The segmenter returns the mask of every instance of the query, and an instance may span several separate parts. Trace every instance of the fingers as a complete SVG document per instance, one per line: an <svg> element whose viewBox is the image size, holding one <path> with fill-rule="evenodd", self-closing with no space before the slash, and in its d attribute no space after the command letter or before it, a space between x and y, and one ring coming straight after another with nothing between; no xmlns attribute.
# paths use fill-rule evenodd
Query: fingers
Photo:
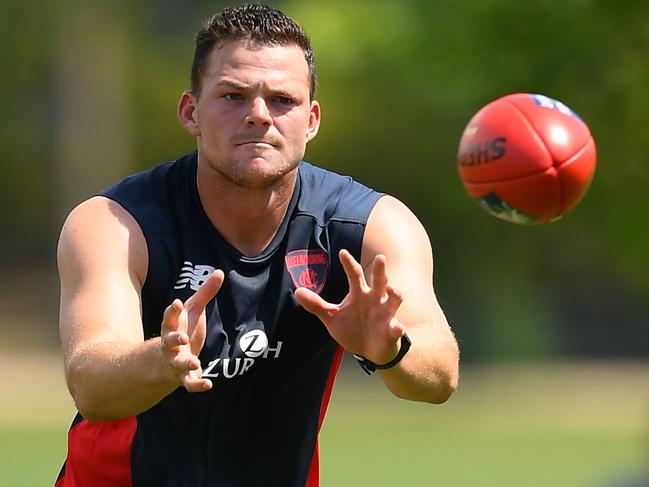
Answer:
<svg viewBox="0 0 649 487"><path fill-rule="evenodd" d="M215 270L192 296L187 300L185 304L179 299L175 299L166 309L163 316L163 330L172 331L178 330L180 321L181 314L184 308L195 307L202 310L217 294L224 280L224 275L222 270Z"/></svg>
<svg viewBox="0 0 649 487"><path fill-rule="evenodd" d="M300 305L309 312L315 315L324 323L328 323L338 307L335 305L328 302L323 299L316 293L306 288L297 288L294 295Z"/></svg>
<svg viewBox="0 0 649 487"><path fill-rule="evenodd" d="M172 352L177 351L179 346L185 345L189 343L189 338L186 333L182 332L173 331L171 332L161 334L162 346Z"/></svg>
<svg viewBox="0 0 649 487"><path fill-rule="evenodd" d="M190 297L186 302L186 307L195 307L199 309L205 308L210 301L214 298L220 289L224 279L224 274L222 270L218 269L213 272L198 289L195 294Z"/></svg>
<svg viewBox="0 0 649 487"><path fill-rule="evenodd" d="M205 379L201 377L202 370L201 372L200 369L187 373L182 379L183 385L187 391L192 393L197 392L204 392L210 390L212 387L212 383L209 379Z"/></svg>
<svg viewBox="0 0 649 487"><path fill-rule="evenodd" d="M390 314L395 315L398 309L403 302L403 298L400 292L395 289L391 286L387 285L385 288L385 294L387 295L387 299L385 299L385 303L387 310Z"/></svg>
<svg viewBox="0 0 649 487"><path fill-rule="evenodd" d="M174 356L170 359L170 363L173 368L176 372L177 376L181 377L190 372L201 368L200 360L195 356L191 354L183 353Z"/></svg>
<svg viewBox="0 0 649 487"><path fill-rule="evenodd" d="M372 263L371 286L369 288L365 279L362 267L347 250L341 250L340 255L342 264L348 277L351 290L353 280L356 290L368 290L383 303L386 303L391 311L395 312L403 300L401 294L389 285L386 264L386 257L381 254L377 254Z"/></svg>
<svg viewBox="0 0 649 487"><path fill-rule="evenodd" d="M179 317L183 309L183 303L179 299L175 299L165 310L163 315L162 328L162 332L163 336L166 332L174 331L178 331Z"/></svg>
<svg viewBox="0 0 649 487"><path fill-rule="evenodd" d="M200 361L198 357L189 351L189 347L185 346L189 339L186 334L174 332L171 332L162 337L162 349L167 368L176 381L181 384L190 392L201 392L211 389L212 385L210 380L202 378L202 370Z"/></svg>
<svg viewBox="0 0 649 487"><path fill-rule="evenodd" d="M177 332L164 333L161 337L161 350L168 367L173 371L173 375L179 378L189 371L199 369L201 364L197 356L191 353L191 350L186 346L189 342L189 338L186 333Z"/></svg>
<svg viewBox="0 0 649 487"><path fill-rule="evenodd" d="M367 290L367 284L362 267L346 249L342 249L339 253L339 257L343 268L347 277L351 293L363 292Z"/></svg>
<svg viewBox="0 0 649 487"><path fill-rule="evenodd" d="M212 382L208 379L202 378L202 370L199 359L193 355L185 357L177 356L172 361L172 365L174 368L178 382L182 384L188 392L203 392L212 388Z"/></svg>
<svg viewBox="0 0 649 487"><path fill-rule="evenodd" d="M386 294L388 282L388 279L386 269L386 259L384 255L380 254L375 256L372 267L372 278L371 282L372 292L382 298Z"/></svg>
<svg viewBox="0 0 649 487"><path fill-rule="evenodd" d="M202 378L201 364L197 355L202 347L205 337L205 307L218 293L224 280L224 273L220 270L215 270L192 296L184 303L177 298L165 309L161 330L161 347L165 366L169 373L169 377L181 384L190 392L203 392L212 388L212 381Z"/></svg>
<svg viewBox="0 0 649 487"><path fill-rule="evenodd" d="M388 333L391 339L396 341L403 336L406 331L405 325L395 319L390 322L388 329Z"/></svg>

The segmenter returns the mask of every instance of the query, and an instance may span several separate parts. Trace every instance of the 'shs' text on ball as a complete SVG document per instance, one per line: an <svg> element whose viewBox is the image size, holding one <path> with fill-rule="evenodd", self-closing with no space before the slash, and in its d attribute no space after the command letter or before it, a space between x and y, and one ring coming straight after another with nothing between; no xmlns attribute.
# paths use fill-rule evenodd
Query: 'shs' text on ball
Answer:
<svg viewBox="0 0 649 487"><path fill-rule="evenodd" d="M499 137L494 139L481 142L475 142L462 144L459 153L459 164L463 166L474 166L491 162L500 159L506 152L506 137Z"/></svg>

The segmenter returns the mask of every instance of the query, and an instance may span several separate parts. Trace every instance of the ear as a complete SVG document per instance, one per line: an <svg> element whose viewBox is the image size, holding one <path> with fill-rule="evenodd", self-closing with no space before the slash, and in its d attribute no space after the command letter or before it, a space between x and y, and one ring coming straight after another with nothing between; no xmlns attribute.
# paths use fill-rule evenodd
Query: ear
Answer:
<svg viewBox="0 0 649 487"><path fill-rule="evenodd" d="M195 137L201 136L201 133L198 125L197 114L197 98L191 91L184 91L181 96L177 108L177 116L180 123L189 133Z"/></svg>
<svg viewBox="0 0 649 487"><path fill-rule="evenodd" d="M311 103L309 121L307 128L306 135L307 143L315 138L319 130L320 123L321 117L321 111L319 103L315 99Z"/></svg>

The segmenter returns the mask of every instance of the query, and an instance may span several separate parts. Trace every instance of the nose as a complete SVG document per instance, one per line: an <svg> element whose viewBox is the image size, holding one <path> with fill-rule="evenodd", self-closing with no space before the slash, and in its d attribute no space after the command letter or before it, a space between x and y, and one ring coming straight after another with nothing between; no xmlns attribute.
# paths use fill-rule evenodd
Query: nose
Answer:
<svg viewBox="0 0 649 487"><path fill-rule="evenodd" d="M254 97L252 101L249 112L246 116L245 122L249 127L260 126L267 127L273 124L273 120L271 114L264 99L260 97Z"/></svg>

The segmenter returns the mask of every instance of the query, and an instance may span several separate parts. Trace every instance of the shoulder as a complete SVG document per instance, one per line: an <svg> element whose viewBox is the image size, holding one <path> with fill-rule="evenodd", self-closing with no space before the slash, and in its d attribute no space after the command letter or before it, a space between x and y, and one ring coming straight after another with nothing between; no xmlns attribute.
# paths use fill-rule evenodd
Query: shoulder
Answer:
<svg viewBox="0 0 649 487"><path fill-rule="evenodd" d="M100 196L96 196L85 201L72 210L63 225L57 248L57 259L62 279L68 275L78 279L92 273L113 272L125 271L134 275L143 284L148 263L146 242L141 227L132 215L116 201Z"/></svg>
<svg viewBox="0 0 649 487"><path fill-rule="evenodd" d="M341 174L319 167L310 164L303 161L300 166L300 192L302 196L298 204L298 210L304 213L309 213L319 216L319 219L329 220L333 218L341 220L357 221L365 223L373 207L382 194L357 181L350 176Z"/></svg>
<svg viewBox="0 0 649 487"><path fill-rule="evenodd" d="M64 222L61 235L70 238L90 237L101 231L106 231L110 232L108 236L114 237L127 236L139 227L132 215L121 205L112 199L99 195L91 198L81 203L71 211Z"/></svg>
<svg viewBox="0 0 649 487"><path fill-rule="evenodd" d="M169 217L176 205L188 204L188 196L191 192L190 184L195 179L196 158L194 153L173 161L162 163L150 169L127 177L98 194L116 202L133 216L141 227L145 234L170 232L171 228Z"/></svg>
<svg viewBox="0 0 649 487"><path fill-rule="evenodd" d="M149 191L157 186L164 185L171 174L177 170L176 166L182 159L159 164L149 169L127 176L99 193L108 196L117 196L121 197L136 196L141 193Z"/></svg>
<svg viewBox="0 0 649 487"><path fill-rule="evenodd" d="M374 206L369 216L363 240L362 254L363 266L367 265L378 254L383 254L395 261L407 260L412 257L422 261L427 261L432 252L429 236L417 216L403 203L393 196L383 195Z"/></svg>

